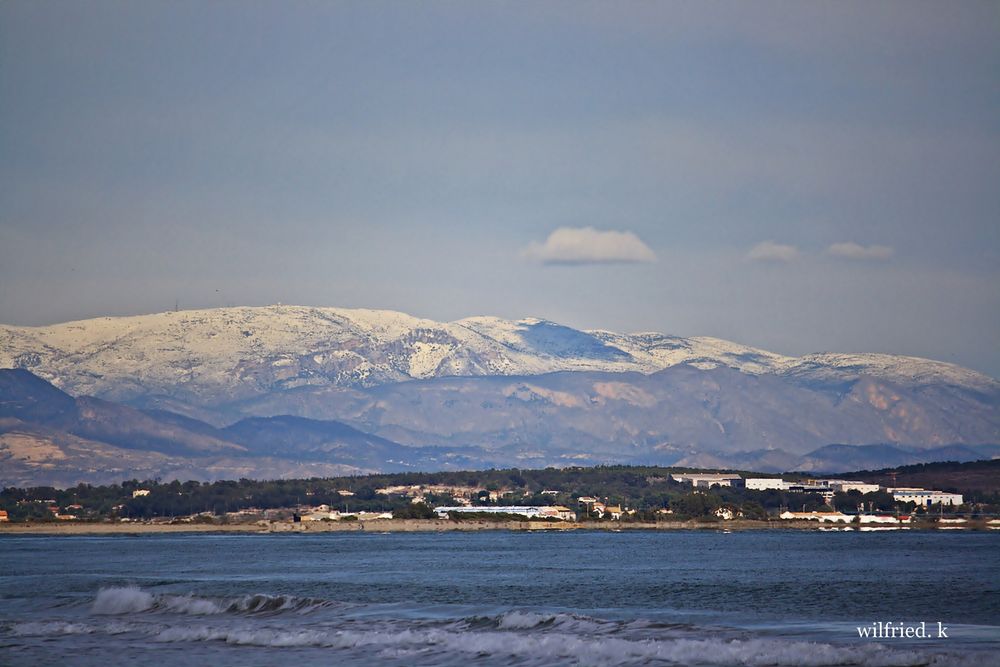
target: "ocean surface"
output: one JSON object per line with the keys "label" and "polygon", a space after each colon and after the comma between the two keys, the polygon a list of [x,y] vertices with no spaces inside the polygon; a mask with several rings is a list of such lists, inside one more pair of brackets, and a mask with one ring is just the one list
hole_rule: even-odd
{"label": "ocean surface", "polygon": [[[729,532],[704,531],[531,533],[489,532],[422,534],[332,533],[309,535],[0,536],[0,664],[21,666],[130,664],[246,666],[251,665],[441,665],[445,666],[540,665],[1000,665],[1000,534],[952,531],[871,533],[775,531]],[[925,626],[931,639],[860,639],[858,629],[880,621]],[[937,637],[939,621],[948,637]]]}

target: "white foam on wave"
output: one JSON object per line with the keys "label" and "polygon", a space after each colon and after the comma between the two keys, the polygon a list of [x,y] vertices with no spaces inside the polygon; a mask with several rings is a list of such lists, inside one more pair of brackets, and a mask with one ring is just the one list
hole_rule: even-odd
{"label": "white foam on wave", "polygon": [[594,633],[609,632],[619,629],[621,624],[610,621],[602,621],[589,617],[566,613],[549,614],[518,610],[514,610],[498,615],[495,620],[496,627],[501,630],[515,630],[550,629],[574,633]]}
{"label": "white foam on wave", "polygon": [[823,667],[845,665],[872,667],[970,667],[981,664],[982,656],[935,655],[913,650],[898,650],[875,644],[843,646],[812,642],[797,642],[768,639],[721,640],[705,639],[627,639],[604,636],[597,638],[557,633],[530,633],[503,631],[473,631],[457,632],[438,630],[373,630],[369,631],[304,629],[296,630],[244,627],[237,628],[175,627],[161,631],[154,639],[164,642],[220,641],[236,645],[271,647],[306,647],[350,649],[377,647],[387,655],[451,656],[465,654],[533,665],[556,663],[586,666],[631,664],[654,661],[680,665],[739,665],[749,667]]}
{"label": "white foam on wave", "polygon": [[478,617],[444,625],[393,621],[371,623],[362,628],[319,624],[290,626],[274,617],[285,612],[305,613],[334,603],[295,596],[249,595],[233,598],[209,598],[175,595],[155,595],[134,586],[100,589],[92,605],[94,614],[162,613],[195,616],[226,615],[230,618],[167,624],[138,623],[129,630],[123,623],[96,626],[72,622],[22,623],[13,628],[14,634],[50,636],[134,631],[160,642],[224,642],[229,644],[280,648],[309,647],[369,651],[379,655],[419,655],[443,663],[463,659],[459,656],[485,656],[487,663],[516,663],[531,667],[555,663],[580,666],[649,663],[715,665],[819,667],[845,665],[869,667],[962,666],[983,665],[984,653],[952,654],[940,649],[899,648],[876,643],[834,644],[767,637],[738,637],[706,634],[703,630],[692,636],[689,628],[680,638],[672,629],[648,627],[648,623],[611,621],[564,613],[541,613],[517,609],[491,617]]}
{"label": "white foam on wave", "polygon": [[237,598],[229,603],[226,611],[242,613],[253,613],[272,612],[295,611],[301,613],[306,613],[333,604],[328,601],[309,598],[301,598],[293,596],[258,594],[253,594]]}
{"label": "white foam on wave", "polygon": [[154,602],[153,595],[134,586],[103,588],[99,590],[92,606],[92,611],[96,614],[103,614],[110,615],[143,612],[152,609]]}
{"label": "white foam on wave", "polygon": [[162,596],[156,600],[156,607],[174,613],[196,615],[210,615],[223,613],[226,609],[215,601],[207,599],[190,596]]}
{"label": "white foam on wave", "polygon": [[130,631],[134,628],[122,623],[112,623],[96,625],[76,622],[56,621],[33,621],[12,624],[10,632],[15,636],[49,636],[72,635],[101,634],[111,635],[122,634]]}
{"label": "white foam on wave", "polygon": [[135,586],[101,588],[93,601],[92,610],[95,614],[116,615],[156,611],[190,615],[211,615],[227,613],[247,614],[276,613],[287,611],[306,613],[330,605],[328,601],[280,595],[254,594],[227,599],[223,598],[212,599],[190,595],[154,595]]}
{"label": "white foam on wave", "polygon": [[497,619],[497,627],[504,630],[523,629],[531,629],[544,625],[551,624],[556,620],[556,615],[552,614],[541,614],[530,612],[516,611],[512,611],[500,615]]}
{"label": "white foam on wave", "polygon": [[11,628],[11,633],[16,636],[47,636],[89,634],[96,632],[97,628],[88,624],[57,621],[43,621],[39,622],[31,622],[15,623]]}

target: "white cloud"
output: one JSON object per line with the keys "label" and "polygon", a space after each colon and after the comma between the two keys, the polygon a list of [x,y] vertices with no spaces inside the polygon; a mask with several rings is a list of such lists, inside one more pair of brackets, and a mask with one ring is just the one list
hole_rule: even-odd
{"label": "white cloud", "polygon": [[795,246],[777,243],[773,241],[769,240],[758,243],[747,253],[746,258],[753,261],[770,262],[789,262],[797,259],[799,255],[799,251]]}
{"label": "white cloud", "polygon": [[892,247],[879,245],[873,245],[865,246],[852,242],[843,242],[830,245],[826,250],[827,254],[835,256],[858,260],[887,260],[893,255],[894,251]]}
{"label": "white cloud", "polygon": [[577,228],[562,227],[552,232],[543,243],[533,242],[520,252],[523,258],[545,264],[589,264],[612,263],[639,263],[656,261],[656,254],[637,235],[629,231],[614,231],[598,230],[591,227]]}

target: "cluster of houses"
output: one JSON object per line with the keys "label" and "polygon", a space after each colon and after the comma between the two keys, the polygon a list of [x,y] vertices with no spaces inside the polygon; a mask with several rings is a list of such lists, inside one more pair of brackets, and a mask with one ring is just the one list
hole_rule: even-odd
{"label": "cluster of houses", "polygon": [[293,521],[298,522],[325,521],[339,521],[348,520],[367,521],[389,519],[393,518],[392,512],[354,512],[333,510],[329,505],[323,504],[313,507],[299,508],[293,515]]}
{"label": "cluster of houses", "polygon": [[491,502],[495,502],[510,492],[501,490],[489,490],[479,487],[448,485],[437,484],[439,485],[401,485],[384,487],[375,490],[375,494],[388,496],[393,495],[407,497],[414,503],[426,503],[426,498],[431,495],[442,496],[449,496],[454,499],[456,504],[468,507],[472,505],[473,499],[479,497],[488,498]]}
{"label": "cluster of houses", "polygon": [[[45,499],[41,500],[26,500],[18,501],[19,506],[26,503],[43,504],[47,512],[55,519],[61,521],[70,521],[79,519],[79,514],[84,509],[82,505],[78,504],[71,504],[63,508],[59,507],[55,499]],[[0,521],[8,521],[9,517],[6,511],[2,511],[0,515]]]}
{"label": "cluster of houses", "polygon": [[596,497],[584,496],[576,500],[585,507],[588,515],[596,515],[598,519],[603,519],[608,518],[612,520],[621,520],[623,516],[630,516],[636,513],[636,509],[627,508],[623,508],[619,505],[607,505]]}
{"label": "cluster of houses", "polygon": [[[882,487],[876,484],[853,480],[827,479],[810,479],[806,481],[791,481],[778,478],[744,478],[738,474],[716,473],[680,473],[671,476],[677,482],[691,484],[693,488],[736,487],[759,491],[770,490],[819,494],[829,505],[835,493],[856,491],[863,495],[885,490],[898,502],[912,502],[921,507],[936,505],[958,506],[963,503],[963,495],[941,491],[906,487]],[[834,523],[848,523],[855,520],[855,516],[837,512],[798,512],[786,511],[780,514],[780,519],[799,520],[811,520]],[[899,517],[859,513],[858,518],[861,524],[872,523],[897,524],[910,522],[910,516]],[[722,518],[734,518],[719,513],[733,514],[733,509],[721,508],[717,514]]]}
{"label": "cluster of houses", "polygon": [[[694,488],[730,487],[761,491],[770,489],[796,493],[812,493],[820,495],[829,504],[836,493],[854,491],[864,494],[885,490],[900,502],[914,502],[921,506],[963,504],[962,495],[947,492],[910,488],[884,488],[879,485],[856,480],[818,479],[791,481],[778,478],[748,477],[727,473],[679,473],[671,475],[674,481],[689,484]],[[458,514],[496,514],[521,516],[526,519],[577,520],[577,512],[561,505],[538,506],[516,505],[473,505],[476,500],[498,501],[509,492],[472,487],[448,485],[400,485],[375,489],[378,495],[409,497],[413,503],[426,503],[429,496],[448,496],[454,499],[454,505],[433,507],[435,514],[442,519]],[[586,516],[617,521],[636,514],[636,510],[616,504],[612,505],[597,497],[581,496],[577,500]],[[339,512],[324,505],[301,512],[301,520],[372,520],[393,518],[390,512]],[[854,520],[854,516],[837,512],[796,512],[786,511],[779,516],[783,519],[804,519],[835,523],[847,523]],[[869,514],[861,516],[861,523],[905,523],[910,519]],[[743,516],[738,508],[722,507],[715,514],[728,521]],[[542,495],[557,495],[558,491],[543,491]],[[670,514],[670,509],[662,509],[657,513]]]}
{"label": "cluster of houses", "polygon": [[[758,491],[776,490],[793,493],[818,494],[831,506],[835,494],[856,491],[862,495],[882,491],[889,492],[897,502],[912,502],[919,507],[942,506],[958,506],[964,502],[961,494],[910,487],[884,487],[863,481],[834,479],[810,479],[790,480],[774,477],[744,477],[735,473],[691,472],[671,474],[672,479],[679,483],[690,484],[693,489],[708,489],[714,487],[730,487]],[[429,505],[434,496],[453,498],[453,505],[433,507],[438,518],[448,518],[456,514],[501,514],[522,516],[527,519],[577,521],[577,511],[561,505],[534,506],[522,505],[477,505],[473,503],[485,501],[496,503],[512,492],[508,490],[492,490],[471,486],[434,484],[430,485],[397,485],[376,489],[375,494],[410,498],[412,503],[423,503]],[[304,506],[293,509],[293,522],[393,519],[392,511],[340,511],[327,505]],[[907,523],[910,518],[866,514],[860,506],[858,516],[834,511],[818,512],[781,512],[780,519],[817,521],[823,523],[848,523],[858,520],[863,524]],[[576,499],[584,516],[617,521],[636,514],[637,510],[593,496],[582,496]],[[21,501],[43,503],[56,520],[73,520],[79,518],[75,511],[84,509],[78,504],[59,509],[54,500]],[[718,517],[727,520],[739,518],[743,515],[736,507],[721,507],[715,512]],[[245,519],[244,515],[268,515],[278,511],[243,510],[230,514],[232,519]],[[134,499],[151,494],[149,489],[137,488],[131,492]],[[540,495],[557,496],[561,492],[554,490],[543,490]],[[673,514],[671,509],[656,510],[657,515]],[[354,496],[350,490],[339,490],[340,496]],[[0,521],[9,520],[5,512],[0,510]]]}

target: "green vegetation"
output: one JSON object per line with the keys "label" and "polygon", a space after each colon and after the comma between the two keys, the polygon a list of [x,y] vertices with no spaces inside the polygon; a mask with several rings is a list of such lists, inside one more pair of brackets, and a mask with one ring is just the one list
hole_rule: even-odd
{"label": "green vegetation", "polygon": [[994,459],[962,463],[951,461],[906,465],[895,468],[870,471],[866,470],[829,476],[846,479],[856,479],[887,486],[931,488],[947,492],[962,493],[965,499],[970,503],[996,505],[1000,504],[1000,459]]}
{"label": "green vegetation", "polygon": [[[7,510],[11,521],[56,521],[56,514],[87,520],[147,519],[194,516],[221,517],[236,512],[325,505],[342,512],[391,511],[396,518],[424,519],[433,517],[432,506],[456,504],[450,493],[424,493],[424,503],[415,503],[404,494],[377,494],[376,489],[395,486],[431,486],[479,489],[470,496],[475,506],[564,505],[578,511],[582,519],[597,517],[576,499],[591,495],[607,505],[631,509],[621,519],[627,521],[714,519],[719,511],[752,520],[776,515],[783,508],[799,511],[830,509],[819,495],[770,490],[762,491],[728,488],[696,489],[673,481],[670,475],[681,470],[659,467],[604,466],[600,467],[532,470],[515,469],[427,473],[403,473],[320,479],[258,481],[245,479],[210,483],[190,482],[127,481],[117,485],[95,486],[83,484],[63,490],[50,487],[8,488],[0,492],[0,509]],[[864,495],[854,492],[835,494],[833,507],[849,513],[864,505],[866,510],[912,512],[912,504],[896,503],[889,494],[882,492]],[[1000,512],[1000,493],[974,490],[972,498],[977,512],[994,513]],[[999,473],[998,461],[967,464],[940,464],[953,476],[964,465]],[[874,473],[885,477],[886,471]],[[927,474],[926,466],[918,471]]]}

